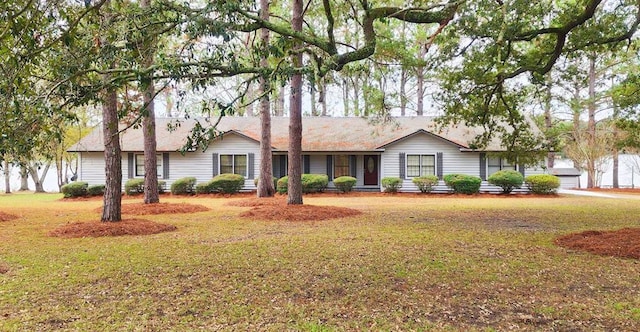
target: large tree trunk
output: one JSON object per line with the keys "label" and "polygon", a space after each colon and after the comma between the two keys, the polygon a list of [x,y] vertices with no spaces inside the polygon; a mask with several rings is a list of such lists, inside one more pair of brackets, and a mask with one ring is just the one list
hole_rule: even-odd
{"label": "large tree trunk", "polygon": [[20,191],[28,191],[29,189],[28,183],[29,171],[27,167],[23,165],[23,166],[20,167],[20,173],[19,171],[21,183],[19,190]]}
{"label": "large tree trunk", "polygon": [[48,162],[45,166],[43,170],[41,175],[38,174],[38,167],[33,165],[29,165],[28,170],[34,183],[35,187],[35,192],[38,193],[44,193],[45,191],[43,186],[44,178],[45,180],[47,174],[50,167],[50,162]]}
{"label": "large tree trunk", "polygon": [[[303,204],[302,193],[301,172],[302,150],[301,152],[302,132],[302,76],[299,72],[292,76],[291,83],[290,110],[289,137],[288,166],[288,204]],[[302,31],[303,0],[293,0],[293,8],[292,27],[294,31]],[[297,69],[301,68],[302,64],[302,52],[297,51],[292,57],[293,66]],[[300,42],[296,41],[294,46],[294,50],[299,50],[302,46]]]}
{"label": "large tree trunk", "polygon": [[348,79],[344,78],[342,78],[342,85],[343,99],[344,117],[348,117],[350,113],[349,109],[350,109],[349,88],[349,83]]}
{"label": "large tree trunk", "polygon": [[[270,102],[268,93],[269,91],[269,81],[266,77],[261,76],[259,82],[259,91],[261,95],[260,104],[261,129],[260,152],[261,159],[260,166],[260,171],[257,195],[259,197],[272,197],[275,193],[274,185],[272,180],[273,176],[272,156],[271,145],[271,123]],[[269,19],[269,0],[260,0],[260,17],[265,21]],[[261,41],[265,50],[268,46],[269,42],[269,30],[265,29],[260,29]],[[268,67],[268,58],[263,55],[260,62],[262,67]],[[253,167],[251,164],[249,167]]]}
{"label": "large tree trunk", "polygon": [[[544,110],[544,115],[545,129],[548,131],[552,129],[553,125],[551,110],[551,86],[548,86],[546,92]],[[555,152],[551,151],[547,154],[547,168],[550,169],[554,168],[555,156]]]}
{"label": "large tree trunk", "polygon": [[[143,111],[143,117],[142,124],[144,144],[144,169],[145,173],[144,180],[144,204],[159,203],[159,196],[157,166],[156,132],[155,113],[155,88],[153,78],[146,78],[140,83],[144,90],[143,97],[145,108]],[[154,63],[155,45],[155,40],[146,40],[141,51],[143,65],[147,68],[151,67]],[[151,0],[141,0],[141,8],[149,8]]]}
{"label": "large tree trunk", "polygon": [[4,159],[3,168],[5,183],[5,192],[6,194],[10,194],[11,192],[10,173],[10,165],[8,161]]}
{"label": "large tree trunk", "polygon": [[115,88],[108,88],[105,92],[103,104],[103,133],[105,149],[104,148],[105,166],[105,191],[103,199],[104,206],[101,221],[106,222],[114,222],[121,221],[121,203],[122,179],[121,156],[121,150],[119,136],[117,106],[117,96]]}
{"label": "large tree trunk", "polygon": [[326,96],[327,84],[326,77],[322,77],[319,86],[319,103],[320,101],[322,111],[321,112],[321,116],[325,117],[328,115],[327,100]]}
{"label": "large tree trunk", "polygon": [[596,124],[595,120],[596,106],[596,95],[595,91],[596,77],[596,73],[595,69],[596,61],[595,56],[591,56],[589,64],[588,89],[589,98],[588,103],[588,117],[587,132],[589,156],[587,159],[587,188],[592,188],[596,185],[595,172],[595,156],[592,150],[594,150],[596,143]]}

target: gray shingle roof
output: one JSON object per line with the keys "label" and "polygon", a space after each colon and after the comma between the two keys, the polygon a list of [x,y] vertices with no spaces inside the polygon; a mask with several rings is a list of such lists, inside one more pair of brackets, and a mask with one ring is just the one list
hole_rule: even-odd
{"label": "gray shingle roof", "polygon": [[[481,128],[471,128],[460,125],[452,125],[437,130],[433,117],[399,117],[385,123],[376,123],[360,117],[303,117],[303,128],[302,151],[311,152],[348,151],[352,152],[381,150],[388,145],[418,133],[424,133],[448,141],[462,149],[467,149],[475,136],[481,132]],[[178,119],[158,118],[156,121],[157,151],[164,152],[177,151],[183,146],[196,120],[204,124],[204,119],[181,120],[181,126],[171,132],[167,131],[167,126]],[[257,141],[260,137],[260,119],[256,117],[223,117],[217,128],[223,133],[233,132]],[[275,151],[286,151],[288,147],[288,117],[272,117],[272,146]],[[74,152],[93,152],[104,151],[102,127],[98,127],[67,150]],[[121,136],[122,151],[143,151],[143,136],[141,127],[137,129],[129,128]],[[485,150],[490,151],[500,151],[504,150],[496,139]]]}

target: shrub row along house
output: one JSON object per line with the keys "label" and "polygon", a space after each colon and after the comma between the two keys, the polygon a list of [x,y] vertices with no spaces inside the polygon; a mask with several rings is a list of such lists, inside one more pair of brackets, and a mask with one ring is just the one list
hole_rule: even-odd
{"label": "shrub row along house", "polygon": [[[402,181],[400,191],[417,192],[418,188],[411,180],[417,176],[434,175],[441,179],[446,175],[457,173],[478,176],[483,180],[480,191],[500,191],[501,189],[485,182],[488,176],[500,170],[516,170],[527,176],[544,173],[543,162],[537,167],[525,167],[494,156],[491,152],[505,151],[497,140],[481,151],[470,148],[469,144],[480,131],[460,125],[436,129],[433,117],[409,117],[393,118],[390,122],[375,123],[363,118],[349,117],[343,118],[308,117],[303,119],[303,137],[302,141],[303,159],[303,173],[326,174],[329,179],[328,189],[335,188],[332,180],[341,176],[351,176],[357,179],[354,190],[382,191],[381,179],[385,177],[399,177]],[[159,178],[169,185],[176,180],[185,177],[195,177],[199,183],[208,181],[217,174],[228,173],[240,174],[246,178],[243,190],[256,190],[254,180],[259,174],[259,156],[260,118],[234,117],[223,117],[217,127],[221,134],[209,146],[206,151],[176,152],[183,146],[196,120],[183,121],[177,129],[170,132],[164,129],[173,119],[157,119],[157,164]],[[79,154],[78,180],[94,184],[103,184],[105,180],[102,129],[97,128],[68,150]],[[142,129],[128,129],[121,136],[123,175],[125,179],[144,177],[143,136]],[[272,118],[272,145],[274,178],[285,176],[287,172],[288,126],[289,118]],[[434,191],[447,191],[445,184],[441,180]]]}

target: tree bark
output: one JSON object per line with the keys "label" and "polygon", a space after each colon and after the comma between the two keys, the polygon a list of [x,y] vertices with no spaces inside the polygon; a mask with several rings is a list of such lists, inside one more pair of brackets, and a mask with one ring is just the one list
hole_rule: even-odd
{"label": "tree bark", "polygon": [[400,80],[400,110],[401,116],[406,116],[406,107],[407,103],[406,90],[406,86],[408,78],[407,71],[404,65],[401,67]]}
{"label": "tree bark", "polygon": [[45,180],[47,174],[50,167],[50,162],[48,162],[45,166],[42,172],[42,175],[39,175],[37,166],[31,165],[28,166],[28,170],[34,183],[35,187],[35,192],[38,193],[44,193],[45,191],[43,186],[44,178]]}
{"label": "tree bark", "polygon": [[[144,90],[143,97],[145,107],[143,111],[143,117],[142,124],[144,144],[144,203],[147,204],[159,203],[158,175],[157,170],[157,151],[156,134],[155,111],[155,88],[153,79],[149,77],[144,79],[140,84]],[[152,66],[154,62],[155,46],[155,41],[151,39],[145,41],[141,51],[143,65],[147,68]],[[141,8],[149,8],[152,0],[141,0]]]}
{"label": "tree bark", "polygon": [[[101,217],[101,221],[106,222],[114,222],[121,221],[121,200],[122,182],[121,151],[118,128],[117,97],[115,88],[107,88],[104,94],[103,107],[103,135],[105,142],[104,156],[105,158],[105,192],[103,198],[103,212]],[[110,80],[106,76],[105,81]]]}
{"label": "tree bark", "polygon": [[319,86],[319,101],[321,105],[321,116],[326,117],[328,114],[327,102],[326,93],[327,86],[326,77],[322,77]]}
{"label": "tree bark", "polygon": [[28,191],[29,189],[28,183],[29,171],[27,167],[25,166],[21,166],[20,169],[20,174],[21,184],[19,190],[20,191]]}
{"label": "tree bark", "polygon": [[[259,91],[261,95],[260,104],[261,129],[260,152],[261,159],[260,166],[260,171],[257,194],[258,197],[270,197],[274,196],[275,192],[273,181],[272,151],[271,150],[271,123],[270,102],[268,93],[270,88],[269,81],[266,77],[261,76],[259,80]],[[260,0],[260,17],[265,21],[269,19],[269,0]],[[269,43],[269,30],[265,29],[260,29],[261,41],[264,48],[267,48]],[[261,66],[268,67],[268,58],[263,55],[260,61]],[[247,167],[253,167],[252,164]]]}
{"label": "tree bark", "polygon": [[[547,86],[545,99],[544,112],[544,117],[545,129],[548,131],[552,129],[553,125],[551,110],[551,85]],[[554,168],[555,156],[555,152],[551,151],[547,154],[547,168],[550,169]]]}
{"label": "tree bark", "polygon": [[3,165],[4,163],[3,168],[5,183],[5,192],[6,194],[10,194],[11,193],[10,176],[10,166],[9,162],[5,159]]}
{"label": "tree bark", "polygon": [[[596,124],[595,120],[596,106],[596,96],[595,92],[596,78],[596,60],[595,55],[591,55],[589,63],[588,84],[588,92],[589,96],[588,105],[588,115],[587,134],[589,151],[594,150],[596,143]],[[595,157],[593,153],[589,153],[589,157],[587,159],[587,188],[592,188],[596,185],[595,174]]]}
{"label": "tree bark", "polygon": [[[288,196],[287,203],[291,205],[296,204],[303,204],[302,193],[301,172],[302,150],[301,148],[302,136],[302,76],[299,72],[292,76],[291,83],[290,110],[289,135],[288,168]],[[292,28],[296,31],[302,31],[303,0],[293,0]],[[302,46],[300,41],[294,41],[294,53],[292,56],[292,60],[294,68],[300,68],[302,65],[302,53],[300,49]]]}

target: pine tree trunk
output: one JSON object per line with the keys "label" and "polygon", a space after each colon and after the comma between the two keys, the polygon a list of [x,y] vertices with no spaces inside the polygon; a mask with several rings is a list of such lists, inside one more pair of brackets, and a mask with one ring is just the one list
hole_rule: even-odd
{"label": "pine tree trunk", "polygon": [[[595,148],[596,142],[596,124],[595,120],[596,106],[596,98],[595,87],[596,81],[595,60],[596,62],[595,56],[590,57],[588,80],[588,91],[589,95],[588,108],[588,115],[587,134],[589,151],[591,151]],[[595,157],[593,153],[589,153],[589,158],[587,158],[587,173],[588,177],[587,182],[587,188],[592,188],[596,185],[595,180]]]}
{"label": "pine tree trunk", "polygon": [[[105,166],[105,187],[103,212],[101,217],[101,221],[106,222],[114,222],[121,221],[121,199],[122,183],[121,150],[118,129],[117,96],[115,88],[108,88],[105,93],[102,109],[103,109],[103,133],[105,149],[104,148]],[[104,81],[108,81],[107,77]]]}
{"label": "pine tree trunk", "polygon": [[327,100],[326,96],[327,84],[325,78],[322,78],[320,83],[319,86],[319,102],[321,103],[321,107],[322,111],[321,112],[321,116],[326,117],[328,114]]}
{"label": "pine tree trunk", "polygon": [[404,66],[401,67],[400,84],[400,110],[401,116],[406,116],[406,107],[407,103],[406,90],[406,86],[408,78],[407,77],[407,71]]}
{"label": "pine tree trunk", "polygon": [[[274,185],[272,180],[273,176],[272,156],[271,145],[271,123],[270,102],[268,93],[269,89],[269,80],[264,77],[260,77],[259,84],[259,91],[262,97],[259,104],[260,106],[261,128],[260,153],[261,158],[260,167],[260,171],[257,194],[258,197],[272,197],[275,193]],[[265,21],[269,19],[269,0],[260,0],[260,17]],[[269,30],[265,29],[260,30],[261,40],[263,47],[268,47],[269,41]],[[266,56],[262,56],[260,63],[262,67],[268,67],[268,60]],[[253,168],[253,165],[248,166]]]}
{"label": "pine tree trunk", "polygon": [[[545,104],[544,109],[544,117],[545,129],[548,131],[552,129],[553,125],[551,110],[551,88],[552,87],[548,86],[546,92]],[[555,156],[555,152],[550,151],[547,155],[547,168],[550,169],[554,168]]]}
{"label": "pine tree trunk", "polygon": [[277,96],[274,107],[275,108],[274,112],[276,116],[280,117],[284,116],[285,98],[285,88],[286,87],[282,86],[278,88],[278,91]]}
{"label": "pine tree trunk", "polygon": [[[144,90],[143,97],[145,108],[143,112],[142,124],[144,144],[144,203],[147,204],[159,203],[158,175],[157,170],[157,151],[156,134],[155,111],[155,88],[153,78],[146,78],[140,83]],[[155,45],[155,40],[144,40],[141,52],[143,65],[147,68],[151,67],[154,63]],[[141,0],[141,8],[149,8],[151,0]]]}
{"label": "pine tree trunk", "polygon": [[[302,193],[301,172],[302,150],[301,152],[302,132],[302,76],[299,72],[292,76],[291,83],[290,109],[289,138],[288,165],[288,204],[303,204]],[[293,8],[292,27],[294,31],[302,31],[303,0],[293,0]],[[292,56],[292,60],[294,68],[301,68],[302,64],[302,52],[296,52]],[[294,46],[294,50],[299,50],[302,46],[300,42],[296,41]]]}

